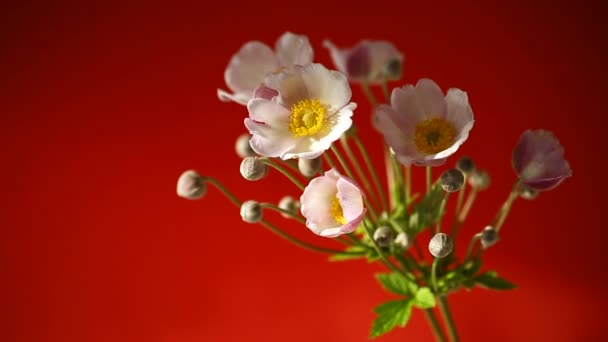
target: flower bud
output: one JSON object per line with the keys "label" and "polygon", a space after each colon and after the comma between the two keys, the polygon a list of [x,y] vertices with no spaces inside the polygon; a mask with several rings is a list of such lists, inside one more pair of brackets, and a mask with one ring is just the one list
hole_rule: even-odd
{"label": "flower bud", "polygon": [[403,69],[402,62],[400,59],[394,58],[387,62],[385,66],[385,73],[388,79],[395,80],[397,80],[401,78]]}
{"label": "flower bud", "polygon": [[240,172],[242,176],[246,179],[250,181],[256,181],[263,178],[267,173],[268,169],[266,164],[258,157],[247,157],[243,159],[240,165]]}
{"label": "flower bud", "polygon": [[199,199],[205,195],[206,191],[206,184],[204,180],[195,170],[189,170],[182,173],[178,180],[177,185],[177,195],[183,198],[193,200]]}
{"label": "flower bud", "polygon": [[244,222],[251,223],[256,223],[261,221],[263,214],[263,210],[261,206],[257,201],[250,200],[242,203],[240,210],[240,214]]}
{"label": "flower bud", "polygon": [[429,243],[429,250],[432,255],[437,258],[443,258],[447,256],[452,252],[453,248],[453,242],[451,237],[444,233],[437,233],[432,238]]}
{"label": "flower bud", "polygon": [[251,157],[253,157],[257,155],[253,150],[251,147],[249,142],[251,137],[249,134],[241,134],[237,139],[235,145],[235,150],[238,156],[242,158]]}
{"label": "flower bud", "polygon": [[[291,212],[295,214],[298,210],[300,207],[300,202],[292,197],[290,196],[285,196],[280,200],[278,205],[280,209],[282,209]],[[291,216],[287,214],[281,213],[281,215],[285,218],[291,218]]]}
{"label": "flower bud", "polygon": [[320,171],[322,162],[321,157],[317,157],[319,158],[309,159],[299,158],[298,161],[298,166],[300,173],[306,177],[311,177],[313,176]]}
{"label": "flower bud", "polygon": [[455,192],[461,189],[464,183],[464,175],[460,170],[456,169],[450,169],[446,171],[441,175],[441,185],[444,191],[449,192]]}
{"label": "flower bud", "polygon": [[385,247],[389,245],[393,239],[394,235],[393,231],[390,227],[386,226],[381,226],[376,229],[376,230],[373,235],[373,238],[380,247]]}
{"label": "flower bud", "polygon": [[471,173],[475,170],[475,165],[472,159],[466,156],[463,156],[458,160],[456,164],[456,168],[460,170],[463,174],[468,175]]}
{"label": "flower bud", "polygon": [[497,243],[499,239],[499,235],[497,231],[491,226],[486,226],[482,232],[481,235],[481,244],[483,249],[486,249],[492,246]]}
{"label": "flower bud", "polygon": [[521,185],[519,191],[519,196],[527,200],[532,200],[539,196],[539,191],[536,190],[530,187],[525,185]]}
{"label": "flower bud", "polygon": [[407,234],[403,232],[399,233],[398,233],[394,241],[395,247],[396,245],[399,249],[404,250],[408,249],[410,247],[410,243],[409,238]]}
{"label": "flower bud", "polygon": [[491,180],[489,174],[484,170],[476,170],[471,173],[469,178],[468,179],[470,185],[474,188],[478,190],[485,190],[490,184]]}

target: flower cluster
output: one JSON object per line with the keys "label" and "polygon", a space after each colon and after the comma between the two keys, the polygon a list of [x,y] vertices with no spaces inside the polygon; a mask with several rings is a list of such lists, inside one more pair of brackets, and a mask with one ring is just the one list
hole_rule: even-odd
{"label": "flower cluster", "polygon": [[[385,289],[402,297],[378,306],[370,337],[376,337],[406,323],[413,308],[425,310],[438,341],[446,341],[445,333],[437,323],[432,307],[439,306],[444,317],[450,339],[457,342],[458,337],[446,297],[459,289],[477,286],[500,290],[514,288],[512,284],[493,271],[481,271],[483,252],[499,242],[499,233],[516,198],[535,199],[539,192],[553,189],[572,173],[559,141],[552,133],[544,130],[528,130],[523,133],[513,149],[512,163],[516,176],[513,188],[491,222],[471,238],[469,247],[464,255],[456,256],[454,244],[479,192],[489,187],[489,173],[477,167],[471,158],[464,157],[434,180],[433,167],[443,165],[466,141],[474,125],[474,116],[467,92],[453,87],[444,92],[432,79],[425,79],[388,90],[388,81],[399,81],[403,72],[404,56],[390,42],[365,40],[350,48],[339,48],[327,39],[324,43],[337,71],[314,62],[313,49],[307,37],[288,32],[278,38],[274,50],[259,41],[248,42],[231,58],[225,72],[226,85],[232,93],[218,89],[219,100],[245,105],[248,114],[243,123],[248,133],[237,138],[235,148],[242,160],[240,173],[248,181],[259,181],[268,177],[270,169],[278,171],[294,183],[300,193],[299,200],[287,195],[276,204],[249,200],[242,202],[216,179],[190,170],[183,173],[177,184],[177,195],[189,199],[199,199],[206,194],[208,184],[215,186],[240,208],[240,214],[244,222],[260,224],[294,244],[313,251],[330,254],[333,261],[363,258],[386,265],[390,272],[378,274],[378,279]],[[385,172],[388,186],[385,191],[367,150],[354,129],[352,117],[357,107],[352,100],[351,83],[361,86],[374,108],[371,122],[384,141]],[[279,212],[283,217],[296,220],[318,236],[335,239],[347,247],[339,249],[324,248],[291,236],[263,217],[267,210]],[[414,193],[412,187],[412,168],[426,168],[426,193]],[[451,193],[458,193],[450,229],[441,229]],[[433,262],[429,264],[419,242],[421,232],[430,229],[433,236],[427,243]],[[379,104],[370,86],[381,85],[387,102]]]}

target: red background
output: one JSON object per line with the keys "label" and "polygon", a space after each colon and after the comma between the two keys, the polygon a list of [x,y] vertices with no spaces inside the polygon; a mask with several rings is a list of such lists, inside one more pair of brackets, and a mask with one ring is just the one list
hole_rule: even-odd
{"label": "red background", "polygon": [[[365,341],[373,318],[372,307],[390,298],[376,283],[372,274],[382,268],[362,262],[328,263],[325,256],[297,249],[258,226],[241,223],[237,209],[212,188],[202,201],[183,201],[175,195],[176,178],[189,167],[219,178],[243,198],[276,201],[286,194],[299,196],[298,190],[276,174],[259,183],[248,183],[240,177],[232,142],[243,130],[244,107],[221,103],[216,99],[216,87],[225,88],[222,74],[230,56],[247,40],[258,39],[271,44],[286,30],[309,35],[319,62],[329,63],[328,53],[320,44],[327,37],[345,47],[362,38],[389,39],[408,57],[402,84],[428,76],[445,88],[459,87],[468,91],[477,121],[469,139],[456,156],[467,154],[492,173],[494,184],[482,194],[463,233],[467,238],[488,223],[508,193],[514,178],[510,166],[510,152],[520,133],[527,128],[548,128],[557,134],[565,148],[575,176],[534,202],[518,201],[506,223],[501,242],[487,253],[485,264],[520,286],[507,294],[478,290],[450,296],[462,341],[588,341],[607,336],[602,317],[606,303],[604,257],[607,234],[599,219],[605,200],[600,198],[604,185],[603,139],[606,134],[599,124],[605,114],[606,32],[602,7],[572,3],[482,5],[465,2],[426,5],[423,1],[342,5],[331,2],[213,2],[212,6],[200,1],[196,4],[87,5],[47,4],[6,6],[2,11],[1,93],[2,217],[1,259],[3,264],[3,341]],[[422,314],[416,311],[407,329],[398,329],[380,341],[433,340]],[[370,150],[381,151],[379,135],[367,126],[370,108],[357,87],[353,98],[360,103],[355,119]],[[285,229],[304,240],[333,247],[333,242],[313,235],[304,228],[287,221]],[[415,185],[422,190],[422,170],[415,170]],[[382,167],[379,154],[373,158]]]}

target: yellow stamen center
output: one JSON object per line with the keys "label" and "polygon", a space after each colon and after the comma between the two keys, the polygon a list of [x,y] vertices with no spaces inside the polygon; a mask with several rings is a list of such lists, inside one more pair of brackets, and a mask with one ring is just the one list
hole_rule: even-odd
{"label": "yellow stamen center", "polygon": [[332,199],[332,201],[330,211],[332,215],[336,221],[337,222],[341,224],[345,224],[347,222],[345,218],[343,213],[343,209],[337,197],[336,197]]}
{"label": "yellow stamen center", "polygon": [[292,106],[289,126],[289,130],[293,136],[300,137],[307,136],[311,136],[317,133],[323,126],[326,113],[326,107],[317,100],[304,99],[300,101]]}
{"label": "yellow stamen center", "polygon": [[419,151],[428,154],[435,154],[449,148],[454,142],[456,135],[456,130],[451,123],[443,119],[437,118],[433,118],[421,122],[416,125],[415,130],[414,142]]}

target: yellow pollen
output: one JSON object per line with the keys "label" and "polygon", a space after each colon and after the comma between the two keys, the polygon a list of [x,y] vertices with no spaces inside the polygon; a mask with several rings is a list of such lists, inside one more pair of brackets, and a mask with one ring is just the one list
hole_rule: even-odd
{"label": "yellow pollen", "polygon": [[278,67],[273,71],[271,72],[274,74],[278,74],[284,70],[285,69],[287,68],[284,66],[280,66]]}
{"label": "yellow pollen", "polygon": [[419,151],[428,154],[435,154],[449,148],[454,142],[457,133],[452,124],[443,119],[437,118],[433,118],[421,122],[416,125],[415,130],[414,142]]}
{"label": "yellow pollen", "polygon": [[289,130],[293,136],[300,137],[307,136],[311,136],[317,133],[323,126],[326,113],[326,107],[317,100],[304,99],[300,101],[292,106],[289,126]]}
{"label": "yellow pollen", "polygon": [[336,197],[332,199],[331,207],[330,211],[332,215],[336,221],[337,222],[341,224],[346,224],[346,220],[344,216],[342,207],[337,196]]}

